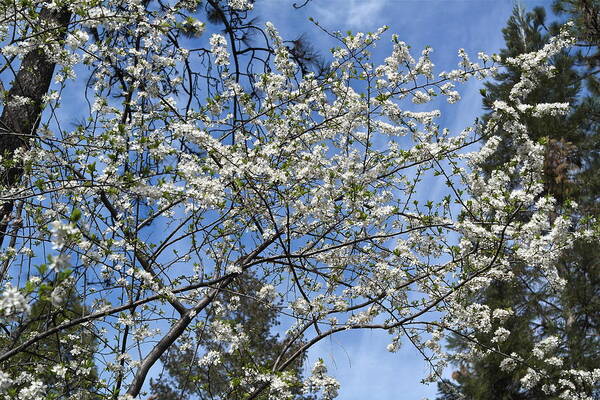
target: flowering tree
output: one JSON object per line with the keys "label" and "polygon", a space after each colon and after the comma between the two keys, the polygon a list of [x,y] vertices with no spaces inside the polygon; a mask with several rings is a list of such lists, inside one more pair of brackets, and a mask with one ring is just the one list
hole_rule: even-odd
{"label": "flowering tree", "polygon": [[[295,372],[306,351],[318,341],[345,330],[378,329],[389,331],[391,352],[407,337],[431,364],[430,381],[436,381],[448,358],[441,346],[445,333],[459,333],[470,345],[457,357],[472,358],[498,349],[477,344],[477,333],[492,332],[499,343],[509,334],[502,324],[512,311],[471,303],[469,295],[496,280],[512,280],[511,263],[516,261],[538,271],[540,278],[559,294],[563,285],[554,263],[574,239],[593,236],[585,226],[573,227],[567,213],[555,217],[552,198],[543,195],[543,145],[531,141],[521,117],[565,113],[569,104],[525,104],[524,99],[543,75],[553,73],[546,60],[572,42],[565,32],[540,50],[508,61],[523,71],[507,102],[495,102],[490,119],[456,133],[438,126],[439,111],[420,105],[442,95],[452,104],[461,98],[454,85],[493,73],[495,58],[480,53],[478,64],[460,50],[458,70],[434,74],[428,47],[414,60],[407,45],[392,34],[392,53],[377,67],[369,52],[386,30],[344,35],[322,31],[339,42],[326,73],[318,77],[299,64],[298,53],[281,38],[272,24],[254,28],[265,45],[241,47],[248,40],[242,28],[253,4],[244,0],[208,1],[212,15],[221,19],[226,33],[201,36],[205,26],[196,19],[198,2],[91,0],[36,2],[23,0],[2,4],[5,71],[17,71],[3,108],[1,132],[3,271],[0,389],[7,398],[136,398],[142,394],[150,371],[173,346],[195,351],[189,361],[208,371],[248,348],[251,334],[231,316],[251,302],[278,314],[286,333],[276,355],[234,364],[228,389],[220,389],[217,397],[228,398],[228,390],[245,398],[290,398],[300,391],[334,399],[339,387],[320,359],[305,380]],[[562,361],[552,353],[561,343],[559,337],[547,337],[536,344],[534,354],[502,354],[502,368],[527,365],[526,384],[564,398],[586,398],[600,371],[560,370],[560,381],[547,379]],[[32,330],[32,303],[51,301],[45,320],[50,321],[74,292],[80,300],[79,315]],[[481,166],[499,143],[498,129],[512,133],[513,156],[484,179]],[[47,338],[55,338],[58,347],[28,363],[21,357]],[[64,376],[86,378],[96,370],[100,379],[93,392]],[[73,97],[86,117],[72,126],[73,107],[60,106]],[[447,189],[441,198],[428,198],[427,186],[438,180]],[[56,89],[49,89],[55,67]],[[411,101],[419,111],[408,111]]]}

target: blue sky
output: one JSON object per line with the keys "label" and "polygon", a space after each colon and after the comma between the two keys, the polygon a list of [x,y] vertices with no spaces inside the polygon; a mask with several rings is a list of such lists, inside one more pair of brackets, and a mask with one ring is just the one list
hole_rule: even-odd
{"label": "blue sky", "polygon": [[[384,45],[393,32],[398,34],[400,39],[410,45],[417,56],[426,45],[434,48],[432,59],[438,71],[455,69],[457,61],[457,49],[464,48],[475,60],[477,52],[482,51],[491,54],[499,51],[504,43],[501,31],[510,15],[515,2],[507,0],[313,0],[300,10],[294,10],[291,0],[258,0],[255,7],[255,13],[261,16],[262,22],[272,21],[285,39],[295,39],[302,33],[324,56],[335,44],[327,37],[318,31],[307,19],[312,17],[330,31],[373,31],[384,24],[391,27],[375,52],[375,57],[385,57],[390,48]],[[341,383],[340,400],[374,399],[379,400],[418,400],[426,398],[434,398],[437,390],[435,384],[424,385],[419,382],[428,373],[428,367],[416,350],[405,342],[400,350],[393,354],[385,350],[390,338],[385,332],[373,331],[354,331],[335,336],[320,343],[310,351],[307,367],[311,366],[318,357],[324,358],[328,365],[330,374],[336,377]],[[441,121],[444,126],[456,132],[467,126],[482,113],[479,89],[483,82],[473,81],[459,89],[463,100],[454,106],[437,105],[445,116]],[[524,8],[530,9],[538,5],[550,6],[549,1],[520,1]],[[427,195],[435,198],[442,188],[433,186]]]}

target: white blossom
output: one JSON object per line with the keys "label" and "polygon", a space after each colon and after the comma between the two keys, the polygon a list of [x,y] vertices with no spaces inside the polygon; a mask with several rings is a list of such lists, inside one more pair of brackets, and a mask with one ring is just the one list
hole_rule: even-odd
{"label": "white blossom", "polygon": [[229,54],[227,50],[227,42],[225,38],[221,35],[217,34],[213,34],[209,40],[211,47],[211,51],[215,59],[215,64],[218,66],[225,66],[229,65]]}
{"label": "white blossom", "polygon": [[0,312],[5,316],[12,316],[19,313],[27,313],[30,311],[30,307],[24,295],[20,292],[18,288],[14,287],[9,283],[7,283],[2,293],[2,297],[0,299]]}

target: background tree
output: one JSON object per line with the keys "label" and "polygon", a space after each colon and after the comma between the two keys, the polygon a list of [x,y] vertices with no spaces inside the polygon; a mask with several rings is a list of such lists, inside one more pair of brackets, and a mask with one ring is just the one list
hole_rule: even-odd
{"label": "background tree", "polygon": [[[43,98],[48,92],[56,64],[40,49],[35,49],[27,53],[20,64],[19,71],[12,85],[6,94],[6,102],[0,117],[0,154],[4,163],[12,159],[15,152],[20,149],[27,148],[30,139],[36,135],[43,106]],[[37,17],[39,34],[54,44],[66,35],[66,27],[71,16],[70,12],[65,9],[52,10],[47,7],[42,6]],[[2,245],[11,219],[18,222],[20,215],[12,216],[14,201],[4,201],[0,207],[0,245]],[[20,180],[23,170],[22,165],[5,165],[0,176],[2,185],[8,187],[16,185]],[[23,21],[15,20],[14,31],[22,30],[26,33],[29,28]],[[13,70],[12,65],[16,61],[14,56],[7,59],[2,70]],[[3,268],[1,279],[4,279],[5,270]]]}
{"label": "background tree", "polygon": [[553,11],[559,15],[567,16],[574,21],[575,34],[578,40],[578,51],[574,53],[578,64],[582,69],[579,73],[581,79],[586,82],[586,94],[581,101],[587,114],[584,123],[588,126],[581,128],[590,133],[581,147],[581,153],[585,154],[585,168],[578,172],[578,193],[577,198],[580,203],[596,216],[599,212],[598,207],[600,188],[600,178],[596,172],[600,165],[600,158],[599,153],[600,145],[598,135],[592,132],[598,132],[598,125],[600,121],[599,107],[600,89],[600,3],[596,0],[554,0],[552,7]]}
{"label": "background tree", "polygon": [[[9,368],[4,368],[4,372],[16,376],[24,372],[39,377],[46,386],[46,395],[48,399],[69,398],[78,398],[84,400],[97,400],[102,398],[99,394],[104,389],[100,383],[95,363],[97,341],[95,332],[82,326],[75,326],[58,334],[47,337],[13,358]],[[33,304],[28,321],[20,325],[18,330],[9,336],[0,338],[0,346],[5,349],[17,346],[30,336],[56,327],[67,321],[86,315],[88,311],[83,307],[73,291],[59,284],[55,290],[47,289],[45,295]],[[30,382],[24,381],[8,390],[6,395],[16,398],[20,390],[27,388]]]}
{"label": "background tree", "polygon": [[[439,384],[440,398],[497,399],[553,399],[538,388],[529,388],[521,380],[528,368],[500,368],[501,354],[513,352],[517,349],[533,351],[535,340],[557,334],[566,341],[558,351],[565,356],[565,364],[575,368],[584,365],[590,368],[599,368],[598,316],[600,312],[600,270],[598,262],[588,255],[600,252],[599,244],[581,239],[559,262],[560,275],[566,282],[567,289],[559,297],[546,290],[539,292],[539,277],[536,271],[513,262],[512,269],[518,278],[507,282],[495,282],[487,289],[476,294],[474,300],[495,308],[509,309],[513,311],[505,327],[512,333],[500,343],[491,335],[480,339],[497,352],[467,364],[459,363],[460,369],[453,374],[457,386],[447,380]],[[579,68],[582,52],[562,52],[551,60],[557,72],[528,94],[528,102],[569,102],[572,106],[568,116],[549,116],[539,119],[526,114],[521,118],[533,140],[545,143],[544,182],[546,193],[557,199],[556,210],[557,216],[565,202],[575,201],[580,205],[581,213],[576,219],[591,216],[590,212],[597,207],[596,167],[598,148],[598,125],[594,117],[600,110],[596,93],[585,90],[581,83],[586,77],[592,81],[597,78],[593,72]],[[551,33],[558,31],[558,24],[547,26],[545,11],[541,6],[527,13],[517,5],[503,32],[507,47],[500,52],[504,60],[542,47],[547,43]],[[520,70],[509,67],[496,76],[496,82],[488,82],[484,91],[484,106],[490,110],[496,100],[511,102],[510,90],[520,78]],[[487,162],[490,170],[509,157],[511,135],[505,134],[502,139],[499,149]],[[448,344],[454,349],[465,345],[464,340],[456,335]],[[598,397],[598,389],[590,387],[587,392]]]}
{"label": "background tree", "polygon": [[[271,297],[276,293],[270,288],[264,289],[259,279],[247,276],[244,280],[238,279],[219,297],[219,302],[207,316],[207,324],[219,320],[247,333],[247,340],[244,345],[236,348],[223,348],[223,343],[206,333],[202,321],[197,325],[193,333],[178,345],[170,348],[161,359],[165,371],[157,378],[151,381],[152,391],[161,399],[168,400],[185,399],[196,396],[201,399],[219,398],[242,399],[251,391],[239,376],[239,371],[250,368],[260,368],[265,365],[271,365],[276,362],[276,358],[284,349],[287,343],[281,340],[278,334],[273,334],[273,329],[278,323],[278,309],[282,304],[271,304]],[[304,360],[300,358],[293,367],[294,374],[287,379],[292,380],[293,392],[298,398],[301,394],[301,387],[299,379],[302,375],[301,367]],[[198,362],[206,353],[214,355],[207,364]],[[226,306],[232,302],[240,306],[232,310]],[[263,291],[258,298],[263,298],[263,302],[253,300],[259,292]],[[268,395],[264,394],[257,398],[266,399]],[[303,343],[295,344],[296,349]]]}

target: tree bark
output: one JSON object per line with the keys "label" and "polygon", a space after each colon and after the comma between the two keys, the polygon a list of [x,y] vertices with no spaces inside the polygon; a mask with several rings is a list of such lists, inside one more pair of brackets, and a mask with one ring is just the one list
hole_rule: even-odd
{"label": "tree bark", "polygon": [[[16,77],[8,93],[7,100],[0,117],[0,154],[5,162],[12,159],[17,149],[28,148],[30,139],[36,136],[43,108],[42,100],[44,95],[48,92],[56,65],[48,59],[42,49],[37,48],[26,54],[23,59]],[[57,40],[64,39],[71,14],[67,9],[52,10],[43,7],[40,12],[38,22],[41,29],[53,30]],[[23,174],[23,169],[21,165],[12,165],[3,171],[0,176],[0,186],[6,189],[11,188],[18,184]],[[10,222],[14,201],[5,198],[0,205],[0,245],[1,247]],[[17,96],[27,99],[25,103],[13,101]]]}

